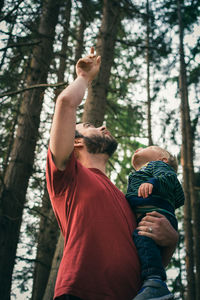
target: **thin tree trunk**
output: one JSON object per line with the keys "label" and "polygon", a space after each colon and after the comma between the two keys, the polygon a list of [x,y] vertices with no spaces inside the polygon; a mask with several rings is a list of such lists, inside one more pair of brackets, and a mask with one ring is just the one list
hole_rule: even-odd
{"label": "thin tree trunk", "polygon": [[62,234],[60,232],[60,234],[56,247],[56,249],[52,263],[51,270],[46,288],[44,295],[42,299],[44,300],[48,300],[53,299],[54,294],[54,290],[57,274],[59,268],[60,262],[62,258],[63,250],[64,243]]}
{"label": "thin tree trunk", "polygon": [[146,5],[146,12],[147,16],[146,23],[146,57],[147,75],[146,83],[147,97],[147,117],[148,135],[148,144],[149,146],[153,145],[152,136],[151,117],[151,105],[150,86],[150,46],[150,34],[149,15],[149,1],[147,0]]}
{"label": "thin tree trunk", "polygon": [[[199,226],[199,212],[197,208],[197,202],[198,204],[197,196],[195,192],[194,179],[193,154],[193,147],[194,143],[193,138],[191,125],[189,104],[188,99],[187,76],[186,71],[186,67],[185,63],[183,42],[184,32],[182,21],[181,4],[180,0],[177,0],[178,13],[179,27],[179,40],[180,68],[179,85],[181,101],[181,112],[182,134],[182,163],[183,167],[184,189],[186,201],[185,202],[184,216],[185,232],[186,256],[186,265],[188,285],[187,294],[186,299],[189,300],[193,299],[200,300],[200,255],[199,251],[200,247],[200,240],[198,228]],[[193,274],[196,268],[196,276]]]}
{"label": "thin tree trunk", "polygon": [[[63,27],[62,46],[61,48],[59,62],[59,66],[57,74],[58,78],[58,83],[60,82],[64,82],[65,73],[66,69],[67,51],[68,47],[69,29],[70,24],[71,12],[71,7],[72,5],[71,0],[66,0],[65,8],[62,14],[63,23],[64,23]],[[62,91],[63,87],[61,87],[56,89],[55,96],[57,97],[60,92]]]}
{"label": "thin tree trunk", "polygon": [[[76,41],[75,56],[75,65],[76,66],[76,63],[81,57],[84,49],[84,32],[86,28],[86,18],[85,13],[87,10],[87,0],[81,0],[82,6],[79,12],[80,18],[80,24],[79,24],[76,36],[77,42]],[[76,67],[75,67],[74,67],[74,72],[73,77],[76,78]]]}
{"label": "thin tree trunk", "polygon": [[4,5],[4,0],[1,0],[0,3],[0,19],[1,17],[2,9]]}
{"label": "thin tree trunk", "polygon": [[36,261],[34,272],[33,280],[32,299],[35,300],[42,299],[44,294],[49,275],[51,268],[52,261],[54,254],[59,233],[58,224],[51,206],[48,193],[45,186],[45,189],[43,197],[41,213],[42,215],[40,219],[40,227],[38,241]]}
{"label": "thin tree trunk", "polygon": [[[9,27],[9,37],[7,42],[7,46],[9,45],[12,39],[13,30],[15,25],[15,22],[17,15],[16,13],[13,21],[13,22]],[[7,55],[8,47],[6,47],[2,56],[0,64],[0,71],[3,65]]]}
{"label": "thin tree trunk", "polygon": [[182,262],[181,254],[182,246],[181,247],[180,242],[179,240],[178,249],[178,260],[179,276],[179,280],[178,285],[179,287],[180,299],[184,299],[184,289],[185,291],[183,280]]}
{"label": "thin tree trunk", "polygon": [[[40,120],[40,114],[42,106],[43,89],[38,89],[24,93],[22,102],[16,135],[12,149],[10,162],[5,173],[4,184],[1,189],[0,197],[1,201],[0,212],[0,300],[6,300],[10,299],[10,295],[11,281],[20,229],[21,224],[26,192],[33,165],[35,148],[38,135],[38,131]],[[52,55],[53,44],[58,15],[58,10],[59,6],[57,1],[54,0],[44,1],[43,11],[41,15],[39,29],[38,31],[40,35],[41,43],[34,48],[33,52],[33,56],[30,67],[31,71],[27,78],[27,85],[46,82],[47,76]]]}
{"label": "thin tree trunk", "polygon": [[3,176],[5,176],[5,172],[9,163],[9,160],[12,147],[14,139],[15,128],[16,126],[19,113],[19,109],[20,103],[18,103],[16,108],[16,112],[14,117],[13,120],[12,127],[10,129],[8,141],[8,145],[7,150],[5,154],[5,157],[3,163]]}
{"label": "thin tree trunk", "polygon": [[119,1],[114,1],[104,0],[103,15],[102,22],[98,38],[96,50],[97,50],[97,55],[101,55],[102,58],[101,63],[100,71],[96,79],[88,89],[88,96],[84,108],[83,118],[83,122],[90,122],[97,126],[101,125],[104,119],[106,108],[106,100],[108,91],[110,74],[114,58],[114,50],[118,28],[120,23],[120,10]]}

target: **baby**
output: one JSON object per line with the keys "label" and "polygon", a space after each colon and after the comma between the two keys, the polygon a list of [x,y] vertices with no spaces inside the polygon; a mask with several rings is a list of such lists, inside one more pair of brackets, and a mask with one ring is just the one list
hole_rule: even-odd
{"label": "baby", "polygon": [[[176,158],[167,151],[157,146],[151,146],[146,148],[140,148],[136,150],[132,158],[132,166],[136,170],[129,175],[128,186],[126,197],[134,211],[136,215],[138,224],[147,212],[156,211],[166,216],[174,228],[177,230],[177,220],[175,216],[175,209],[183,205],[184,203],[184,195],[182,187],[176,176],[178,166]],[[173,295],[169,291],[165,282],[166,278],[166,273],[162,263],[162,259],[161,254],[162,250],[151,238],[139,235],[137,228],[133,234],[134,242],[137,248],[141,264],[143,285],[137,296],[133,300],[156,299],[173,299]],[[152,228],[149,226],[149,232],[152,233]]]}

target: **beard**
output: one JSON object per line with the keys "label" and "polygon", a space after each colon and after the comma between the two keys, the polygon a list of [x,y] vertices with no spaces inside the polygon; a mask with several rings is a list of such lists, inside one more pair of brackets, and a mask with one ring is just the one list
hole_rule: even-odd
{"label": "beard", "polygon": [[96,135],[94,135],[90,137],[84,137],[85,144],[89,153],[96,154],[106,154],[110,157],[111,157],[117,148],[118,143],[117,142],[114,137],[110,136],[105,136],[107,135],[102,136]]}

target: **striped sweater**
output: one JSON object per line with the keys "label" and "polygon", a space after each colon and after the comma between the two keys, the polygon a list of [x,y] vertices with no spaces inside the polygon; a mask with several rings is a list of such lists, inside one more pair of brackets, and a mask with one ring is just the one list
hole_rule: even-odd
{"label": "striped sweater", "polygon": [[[173,211],[184,204],[184,195],[182,187],[179,181],[175,172],[172,167],[162,161],[151,161],[146,165],[142,167],[139,171],[132,172],[129,176],[128,183],[128,187],[126,195],[127,200],[129,201],[132,207],[136,207],[141,205],[152,205]],[[138,187],[143,183],[149,183],[153,184],[153,190],[151,195],[147,198],[138,197]]]}

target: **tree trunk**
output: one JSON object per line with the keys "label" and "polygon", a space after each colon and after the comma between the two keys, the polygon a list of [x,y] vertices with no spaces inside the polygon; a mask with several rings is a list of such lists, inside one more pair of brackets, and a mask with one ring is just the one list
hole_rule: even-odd
{"label": "tree trunk", "polygon": [[8,144],[4,159],[3,160],[3,178],[5,175],[5,173],[9,163],[10,154],[11,152],[14,139],[15,128],[16,126],[19,113],[19,110],[20,104],[21,103],[17,104],[16,109],[16,113],[13,117],[13,121],[11,129],[10,127],[8,142],[7,144]]}
{"label": "tree trunk", "polygon": [[149,146],[153,145],[152,136],[151,117],[151,105],[150,86],[150,46],[150,34],[149,15],[149,1],[147,0],[146,5],[146,15],[147,13],[146,22],[146,57],[147,75],[146,83],[147,97],[147,117],[148,135],[148,144]]}
{"label": "tree trunk", "polygon": [[45,296],[41,299],[46,300],[53,299],[54,294],[54,290],[57,274],[61,259],[62,259],[63,249],[64,244],[62,235],[61,232],[56,246],[56,249],[52,263],[51,270],[46,288],[44,295]]}
{"label": "tree trunk", "polygon": [[8,46],[10,43],[12,39],[13,30],[15,26],[15,23],[17,15],[16,13],[13,21],[13,22],[9,27],[9,37],[7,43],[7,47],[5,49],[1,59],[0,65],[0,69],[1,71],[3,64],[4,66],[4,62],[6,58],[8,49],[9,49]]}
{"label": "tree trunk", "polygon": [[[38,131],[40,120],[40,114],[42,106],[43,89],[36,89],[31,91],[27,91],[24,95],[20,111],[16,135],[12,149],[10,162],[5,173],[4,183],[1,189],[0,224],[0,300],[6,300],[10,299],[10,293],[12,273],[15,260],[16,251],[22,218],[26,192],[33,165],[35,148],[38,135]],[[48,71],[52,56],[53,44],[58,15],[59,6],[57,1],[51,0],[44,2],[43,10],[41,15],[39,28],[40,44],[36,46],[33,51],[33,56],[31,61],[30,72],[26,80],[27,85],[31,85],[39,83],[45,83],[47,78]]]}
{"label": "tree trunk", "polygon": [[[66,5],[64,10],[62,14],[63,23],[63,28],[62,45],[60,53],[59,64],[58,73],[57,71],[58,82],[64,82],[64,77],[66,69],[67,52],[68,46],[69,30],[71,14],[71,7],[72,5],[71,0],[66,0]],[[61,87],[56,89],[55,95],[57,98],[58,94],[62,91],[62,88]]]}
{"label": "tree trunk", "polygon": [[[76,39],[77,39],[75,51],[75,65],[76,67],[76,62],[80,59],[83,53],[84,47],[84,32],[86,28],[86,20],[87,4],[86,0],[82,0],[82,7],[79,12],[80,19],[80,23],[77,30]],[[74,72],[73,77],[76,78],[76,68],[75,66],[74,68]]]}
{"label": "tree trunk", "polygon": [[[39,236],[37,250],[37,254],[34,273],[34,277],[32,293],[32,300],[42,299],[44,295],[50,272],[51,266],[55,251],[56,247],[56,243],[58,238],[59,232],[56,219],[53,212],[48,194],[45,186],[44,199],[42,209],[42,215],[49,217],[41,217],[40,223]],[[58,71],[58,82],[63,82],[66,68],[66,63],[67,55],[66,55],[68,44],[69,30],[69,26],[71,14],[71,0],[68,0],[64,9],[61,13],[62,13],[62,19],[64,23],[63,27],[62,46],[60,54],[60,61]],[[57,95],[61,92],[59,87],[54,94]]]}
{"label": "tree trunk", "polygon": [[4,5],[4,0],[1,0],[0,3],[0,19],[1,17],[2,9]]}
{"label": "tree trunk", "polygon": [[34,300],[42,299],[44,294],[49,275],[51,268],[52,261],[54,254],[59,233],[58,224],[51,206],[48,193],[45,186],[45,191],[43,197],[42,209],[41,210],[40,227],[38,241],[36,261],[34,271],[33,281],[32,298]]}
{"label": "tree trunk", "polygon": [[182,263],[181,252],[183,248],[183,247],[184,246],[180,245],[180,241],[179,239],[178,250],[178,265],[179,273],[178,277],[179,277],[178,285],[178,289],[180,294],[179,294],[180,299],[184,299],[184,295],[185,289],[183,281],[183,275],[182,266],[183,268]]}
{"label": "tree trunk", "polygon": [[[186,299],[189,300],[193,299],[200,300],[200,255],[199,251],[200,247],[200,240],[198,228],[199,228],[199,219],[198,202],[197,195],[195,191],[194,178],[193,155],[193,147],[194,143],[193,138],[191,125],[189,104],[188,97],[187,78],[183,44],[184,30],[182,22],[181,4],[179,0],[177,0],[178,13],[179,27],[179,43],[180,65],[179,87],[180,91],[181,103],[181,112],[182,134],[182,159],[183,173],[185,198],[184,217],[185,233],[186,255],[186,266],[188,285],[187,294]],[[196,276],[193,274],[196,268]]]}
{"label": "tree trunk", "polygon": [[104,119],[106,108],[106,100],[108,91],[109,83],[109,79],[114,58],[114,50],[117,33],[120,22],[120,10],[119,1],[114,1],[104,0],[103,15],[102,22],[98,38],[96,50],[97,51],[97,55],[101,55],[101,64],[100,71],[96,79],[88,89],[88,96],[84,108],[83,118],[83,122],[90,122],[97,126],[101,125]]}

